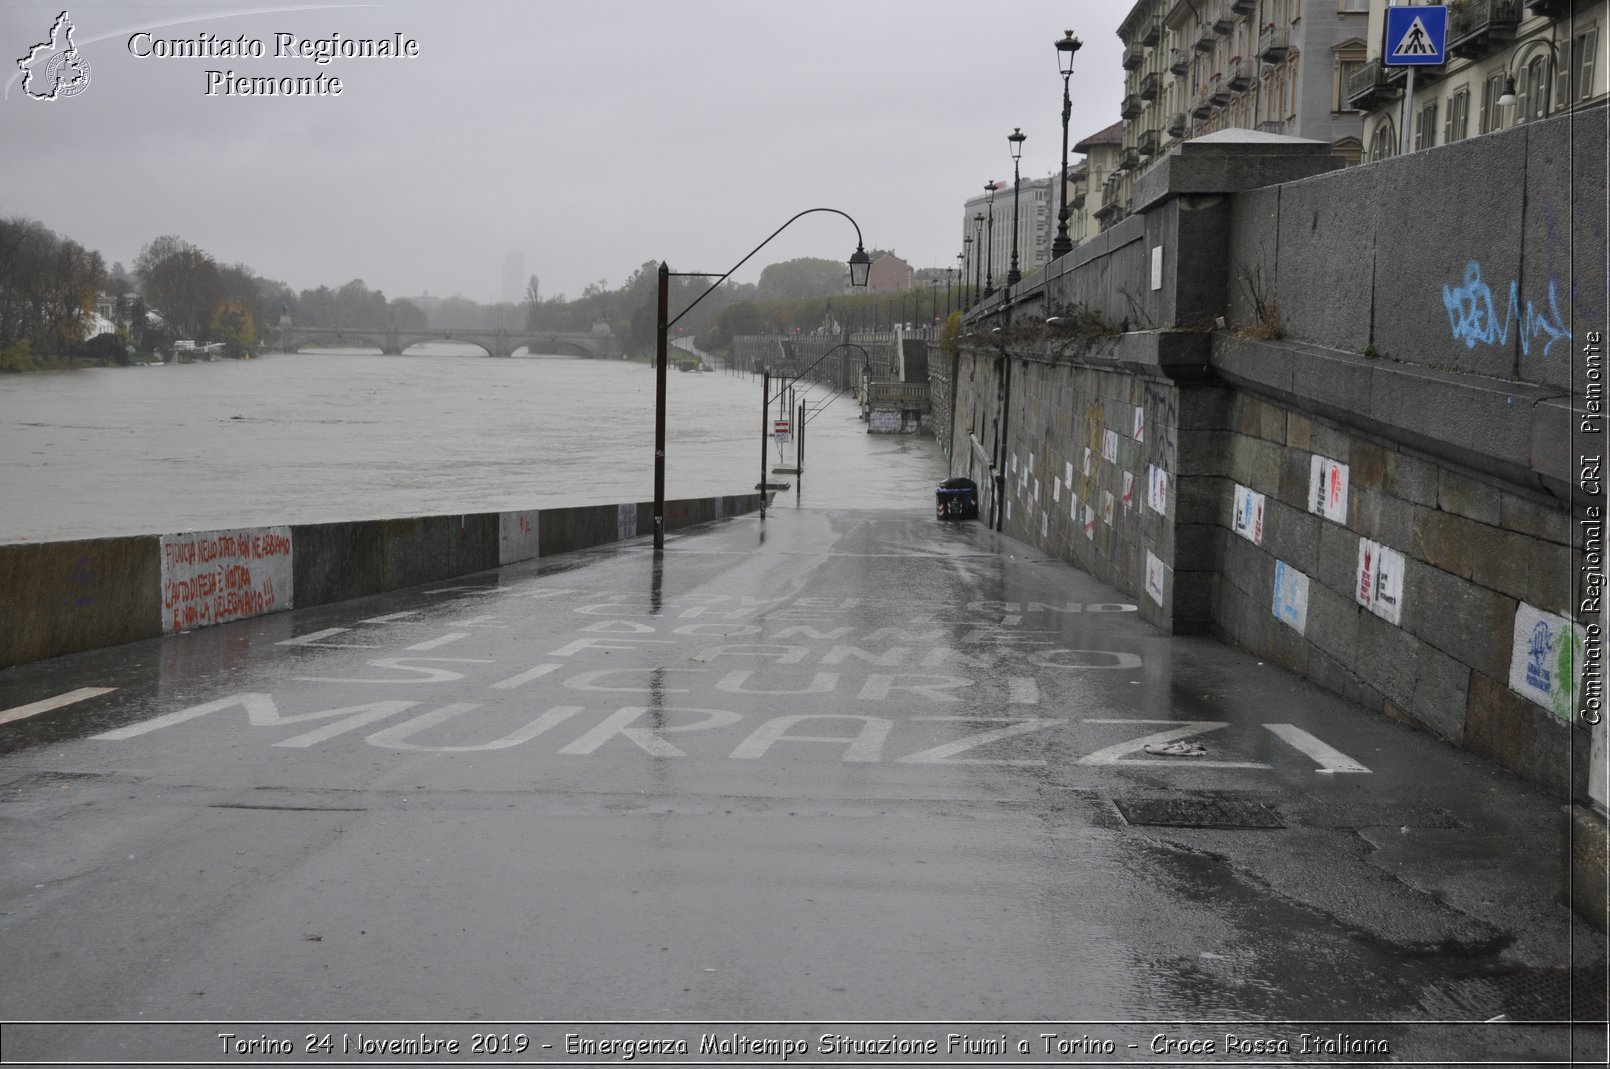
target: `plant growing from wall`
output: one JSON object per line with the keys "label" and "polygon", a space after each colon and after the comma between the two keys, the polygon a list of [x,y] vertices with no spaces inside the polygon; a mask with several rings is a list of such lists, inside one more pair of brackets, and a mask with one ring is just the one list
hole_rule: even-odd
{"label": "plant growing from wall", "polygon": [[1264,280],[1261,264],[1241,272],[1240,280],[1252,306],[1254,317],[1253,322],[1243,325],[1238,332],[1243,336],[1263,340],[1273,340],[1283,336],[1279,315],[1278,302],[1273,292],[1273,286]]}

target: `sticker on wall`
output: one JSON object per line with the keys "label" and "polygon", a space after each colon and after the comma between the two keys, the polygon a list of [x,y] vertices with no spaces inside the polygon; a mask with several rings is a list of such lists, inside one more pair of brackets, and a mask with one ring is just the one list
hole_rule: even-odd
{"label": "sticker on wall", "polygon": [[1307,575],[1281,561],[1277,561],[1273,594],[1272,611],[1274,616],[1301,633],[1305,633],[1309,594],[1309,579]]}
{"label": "sticker on wall", "polygon": [[1146,555],[1146,591],[1160,607],[1163,603],[1165,577],[1163,563],[1149,550]]}
{"label": "sticker on wall", "polygon": [[1358,603],[1395,625],[1400,623],[1401,617],[1405,561],[1402,554],[1378,543],[1362,538],[1359,546],[1355,590],[1355,598]]}
{"label": "sticker on wall", "polygon": [[1169,491],[1168,484],[1168,475],[1166,471],[1154,465],[1148,465],[1148,504],[1153,511],[1161,515],[1166,514]]}
{"label": "sticker on wall", "polygon": [[1104,432],[1103,447],[1103,458],[1110,463],[1117,463],[1118,457],[1118,436],[1115,430],[1108,429]]}
{"label": "sticker on wall", "polygon": [[1035,469],[1035,456],[1031,451],[1028,455],[1027,471],[1031,475]]}
{"label": "sticker on wall", "polygon": [[1065,471],[1064,482],[1069,490],[1072,490],[1073,478],[1073,466],[1071,462],[1065,463]]}
{"label": "sticker on wall", "polygon": [[1135,409],[1133,438],[1138,442],[1144,442],[1145,424],[1145,413],[1143,407],[1137,406]]}
{"label": "sticker on wall", "polygon": [[[538,510],[524,510],[499,513],[500,529],[499,564],[509,564],[539,557],[538,528]],[[718,507],[723,499],[717,498]]]}
{"label": "sticker on wall", "polygon": [[1262,543],[1264,524],[1265,496],[1238,484],[1234,487],[1234,500],[1232,520],[1232,528],[1235,533],[1258,545]]}
{"label": "sticker on wall", "polygon": [[1123,476],[1121,497],[1123,508],[1127,511],[1133,507],[1133,491],[1135,479],[1132,472],[1124,471]]}
{"label": "sticker on wall", "polygon": [[1158,245],[1151,248],[1150,265],[1150,281],[1152,290],[1157,291],[1163,289],[1163,264],[1164,250],[1162,245]]}
{"label": "sticker on wall", "polygon": [[1509,684],[1513,690],[1564,719],[1571,719],[1580,681],[1584,632],[1577,623],[1522,602],[1517,608],[1514,624]]}
{"label": "sticker on wall", "polygon": [[1311,459],[1311,477],[1309,501],[1309,510],[1330,520],[1345,525],[1347,520],[1348,465],[1315,454]]}
{"label": "sticker on wall", "polygon": [[1017,473],[1019,470],[1017,454],[1012,453],[1009,461],[1008,474]]}
{"label": "sticker on wall", "polygon": [[1095,531],[1095,517],[1094,510],[1087,505],[1084,509],[1083,529],[1087,539],[1093,540]]}
{"label": "sticker on wall", "polygon": [[1009,498],[1006,502],[1006,516],[1007,520],[1011,520],[1012,516],[1012,502]]}
{"label": "sticker on wall", "polygon": [[1103,491],[1102,508],[1102,521],[1110,526],[1114,523],[1115,509],[1115,502],[1114,495],[1109,491]]}
{"label": "sticker on wall", "polygon": [[635,537],[637,533],[637,507],[635,503],[620,503],[617,507],[617,524],[619,540],[627,540]]}
{"label": "sticker on wall", "polygon": [[1089,447],[1085,447],[1083,455],[1083,475],[1087,477],[1091,474],[1092,451]]}
{"label": "sticker on wall", "polygon": [[1078,522],[1079,505],[1079,499],[1077,494],[1070,494],[1070,520],[1074,522]]}
{"label": "sticker on wall", "polygon": [[1040,531],[1042,539],[1046,538],[1048,533],[1048,520],[1049,514],[1042,512],[1041,527],[1041,531]]}
{"label": "sticker on wall", "polygon": [[1060,503],[1061,498],[1062,484],[1060,481],[1053,481],[1053,503]]}

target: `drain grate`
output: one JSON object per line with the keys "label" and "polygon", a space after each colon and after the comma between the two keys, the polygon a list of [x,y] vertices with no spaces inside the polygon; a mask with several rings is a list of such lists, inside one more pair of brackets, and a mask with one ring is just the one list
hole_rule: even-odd
{"label": "drain grate", "polygon": [[1277,829],[1286,827],[1277,811],[1265,803],[1233,798],[1193,796],[1181,798],[1141,798],[1115,799],[1114,803],[1129,824],[1201,828],[1242,829]]}

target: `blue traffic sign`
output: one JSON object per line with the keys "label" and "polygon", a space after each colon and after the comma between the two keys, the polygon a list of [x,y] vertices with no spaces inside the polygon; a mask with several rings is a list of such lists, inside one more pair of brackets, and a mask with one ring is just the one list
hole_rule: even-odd
{"label": "blue traffic sign", "polygon": [[1443,65],[1446,60],[1445,50],[1447,34],[1448,8],[1444,6],[1393,6],[1386,9],[1386,28],[1382,59],[1385,66]]}

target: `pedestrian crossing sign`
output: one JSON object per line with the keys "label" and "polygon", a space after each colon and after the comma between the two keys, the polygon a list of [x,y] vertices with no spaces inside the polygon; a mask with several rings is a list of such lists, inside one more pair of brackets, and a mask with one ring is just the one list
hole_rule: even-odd
{"label": "pedestrian crossing sign", "polygon": [[1448,8],[1444,6],[1393,6],[1386,9],[1386,28],[1382,59],[1385,66],[1443,65],[1446,60],[1446,46]]}

